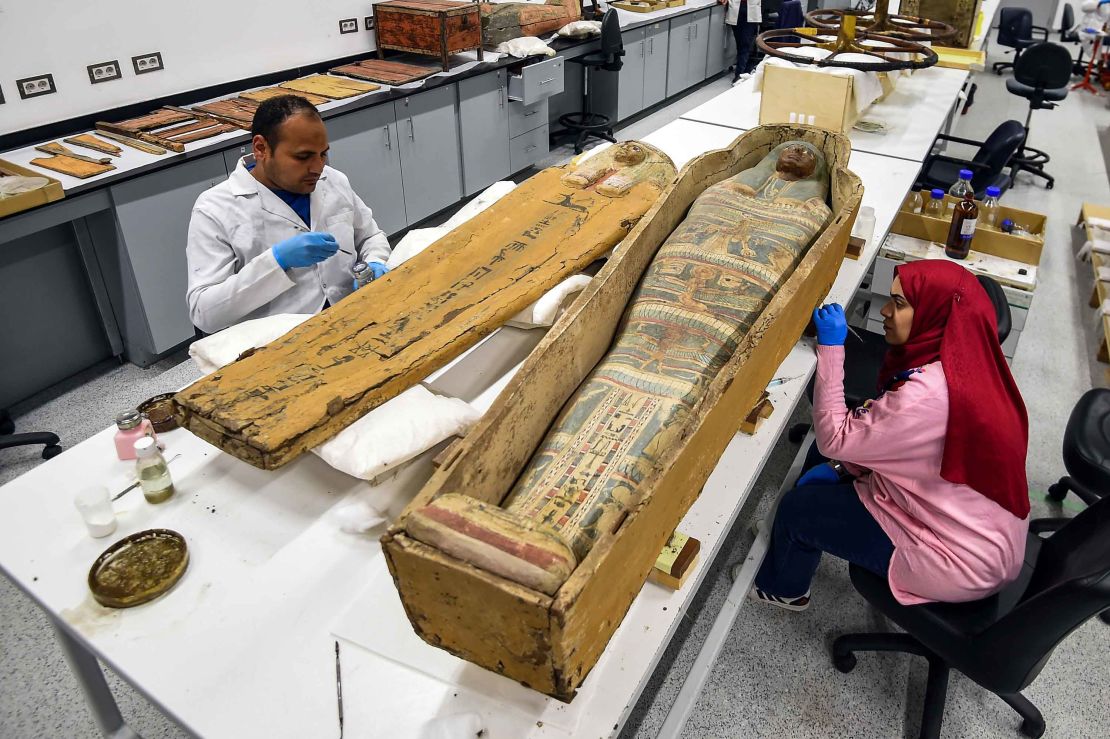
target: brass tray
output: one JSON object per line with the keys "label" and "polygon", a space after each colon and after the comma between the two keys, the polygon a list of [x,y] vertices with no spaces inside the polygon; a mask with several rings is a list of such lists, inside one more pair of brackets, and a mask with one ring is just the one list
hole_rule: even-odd
{"label": "brass tray", "polygon": [[130,535],[113,544],[96,559],[88,575],[88,585],[96,601],[102,605],[114,608],[126,608],[148,602],[170,590],[186,571],[189,558],[186,542],[179,533],[165,529],[152,529]]}
{"label": "brass tray", "polygon": [[144,401],[138,406],[138,410],[147,417],[156,433],[162,433],[178,428],[177,418],[174,414],[173,399],[175,393],[164,393],[150,398]]}

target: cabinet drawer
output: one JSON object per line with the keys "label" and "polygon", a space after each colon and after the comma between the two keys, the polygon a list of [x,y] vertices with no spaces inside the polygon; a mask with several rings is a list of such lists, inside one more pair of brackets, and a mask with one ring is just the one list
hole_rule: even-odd
{"label": "cabinet drawer", "polygon": [[565,60],[559,56],[545,61],[523,67],[520,75],[511,75],[509,79],[509,99],[531,105],[539,100],[564,92],[564,72]]}
{"label": "cabinet drawer", "polygon": [[533,130],[548,122],[548,111],[549,107],[547,97],[531,105],[526,105],[516,102],[509,102],[509,137],[513,138]]}
{"label": "cabinet drawer", "polygon": [[515,173],[534,164],[549,153],[549,126],[545,123],[544,125],[520,136],[512,138],[510,142],[510,155],[511,171]]}

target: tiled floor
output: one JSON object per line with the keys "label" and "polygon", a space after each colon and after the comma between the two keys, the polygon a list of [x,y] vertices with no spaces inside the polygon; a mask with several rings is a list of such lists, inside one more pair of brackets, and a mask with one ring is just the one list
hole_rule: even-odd
{"label": "tiled floor", "polygon": [[[851,676],[833,671],[826,652],[832,636],[846,631],[883,629],[885,625],[854,593],[841,563],[826,559],[814,585],[815,607],[800,615],[747,605],[741,612],[731,638],[714,669],[683,736],[696,737],[895,737],[916,735],[925,671],[920,660],[890,655],[864,655]],[[1073,260],[1069,230],[1082,200],[1110,203],[1110,188],[1097,134],[1110,125],[1105,101],[1072,94],[1059,109],[1034,115],[1032,143],[1053,153],[1052,171],[1060,177],[1052,192],[1025,179],[1006,196],[1006,203],[1049,214],[1050,228],[1035,301],[1013,368],[1027,400],[1032,424],[1029,469],[1035,516],[1050,512],[1038,493],[1062,473],[1059,448],[1063,428],[1074,400],[1093,384],[1102,384],[1102,369],[1088,360],[1092,355],[1094,315],[1084,301],[1090,287],[1090,269]],[[4,578],[0,578],[0,738],[98,736],[79,690],[40,610]],[[750,543],[749,523],[762,515],[797,449],[784,440],[765,468],[740,519],[621,736],[655,736],[728,590],[727,566],[743,558]],[[156,393],[176,389],[195,378],[195,370],[178,355],[148,370],[107,364],[13,409],[21,430],[54,429],[71,446],[109,424],[116,410]],[[1104,660],[1110,646],[1110,628],[1097,621],[1083,627],[1062,644],[1027,694],[1044,712],[1050,737],[1110,737],[1110,670]],[[944,737],[1016,737],[1017,717],[1000,701],[960,676],[950,686]],[[1003,79],[981,74],[977,104],[956,129],[962,136],[983,137],[1006,116],[1024,120],[1024,102],[1006,94]],[[129,722],[143,737],[185,737],[184,733],[108,669],[109,681]],[[645,135],[727,88],[727,80],[717,80],[619,131],[620,139]],[[37,465],[38,455],[29,449],[0,451],[0,483]],[[562,163],[573,153],[568,145],[556,148],[540,166]],[[796,416],[804,421],[809,407],[800,407]]]}

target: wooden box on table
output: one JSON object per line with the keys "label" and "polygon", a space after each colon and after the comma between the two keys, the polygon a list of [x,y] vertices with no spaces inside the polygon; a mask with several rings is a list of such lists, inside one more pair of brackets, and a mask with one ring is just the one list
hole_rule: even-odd
{"label": "wooden box on table", "polygon": [[[976,36],[979,26],[980,8],[982,0],[902,0],[898,12],[903,15],[916,16],[943,22],[953,26],[957,29],[955,38],[949,45],[956,47],[967,48]],[[983,21],[988,23],[992,20],[988,18]]]}
{"label": "wooden box on table", "polygon": [[65,198],[64,190],[60,181],[37,171],[33,171],[10,162],[0,159],[0,177],[10,176],[33,177],[43,177],[48,183],[37,189],[0,199],[0,217],[6,216]]}
{"label": "wooden box on table", "polygon": [[[803,331],[837,276],[863,192],[859,179],[846,169],[851,147],[846,137],[809,127],[766,126],[741,134],[729,148],[709,152],[690,162],[635,227],[563,318],[551,329],[491,407],[382,538],[388,565],[413,628],[426,642],[558,699],[569,701],[601,655],[646,580],[662,548],[694,501],[747,412],[758,402],[766,386]],[[417,539],[406,531],[407,519],[441,495],[457,492],[492,506],[500,506],[567,401],[608,350],[630,298],[658,249],[684,218],[693,201],[709,187],[753,166],[778,145],[799,138],[821,148],[830,166],[831,220],[760,314],[731,357],[711,381],[681,440],[661,452],[653,471],[641,484],[645,493],[612,530],[607,531],[552,596],[474,566]]]}
{"label": "wooden box on table", "polygon": [[[972,249],[979,252],[1035,266],[1039,264],[1044,244],[1046,217],[1041,214],[1000,205],[998,212],[998,222],[1009,219],[1027,231],[1030,235],[1018,235],[985,228],[977,228],[974,235]],[[910,211],[910,197],[903,204],[891,226],[890,232],[941,244],[946,242],[951,224],[951,211],[947,208],[957,201],[951,196],[945,195],[945,217],[938,218]],[[927,198],[929,193],[923,190],[922,195]]]}
{"label": "wooden box on table", "polygon": [[480,8],[477,3],[446,0],[390,0],[373,5],[378,55],[382,59],[386,49],[429,55],[439,57],[444,71],[449,71],[449,55],[477,48],[479,61],[483,59]]}

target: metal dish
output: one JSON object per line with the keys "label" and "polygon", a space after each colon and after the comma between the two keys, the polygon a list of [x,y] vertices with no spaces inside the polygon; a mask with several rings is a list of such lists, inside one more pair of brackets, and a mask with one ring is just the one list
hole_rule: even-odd
{"label": "metal dish", "polygon": [[174,413],[173,393],[166,393],[154,396],[144,401],[138,406],[138,410],[146,416],[151,423],[156,434],[178,429],[177,419]]}
{"label": "metal dish", "polygon": [[88,575],[88,585],[95,599],[102,605],[114,608],[126,608],[148,602],[170,590],[184,574],[189,560],[188,549],[184,538],[175,531],[164,529],[152,529],[130,535],[115,543],[101,554],[94,563]]}

